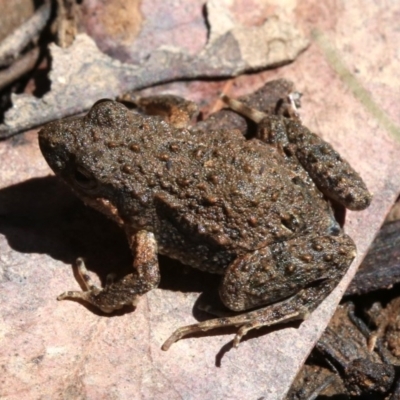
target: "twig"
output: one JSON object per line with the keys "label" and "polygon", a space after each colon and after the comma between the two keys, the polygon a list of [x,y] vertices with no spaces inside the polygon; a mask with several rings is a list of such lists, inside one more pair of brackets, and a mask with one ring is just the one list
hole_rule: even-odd
{"label": "twig", "polygon": [[39,56],[39,49],[36,47],[27,53],[19,59],[6,69],[0,71],[0,90],[7,86],[11,83],[15,81],[23,75],[28,72],[33,68],[37,61]]}
{"label": "twig", "polygon": [[78,25],[77,16],[78,8],[76,0],[57,0],[58,7],[57,9],[58,13],[57,18],[57,35],[58,45],[63,48],[69,47],[73,42],[78,32],[77,23]]}
{"label": "twig", "polygon": [[32,17],[13,32],[13,33],[6,37],[0,45],[0,66],[2,67],[10,65],[19,55],[23,50],[27,44],[36,38],[46,24],[50,16],[51,8],[50,3],[46,3],[40,7]]}

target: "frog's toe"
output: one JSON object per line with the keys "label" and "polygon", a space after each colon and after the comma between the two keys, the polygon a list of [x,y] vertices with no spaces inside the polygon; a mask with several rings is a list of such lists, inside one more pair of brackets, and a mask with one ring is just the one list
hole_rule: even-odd
{"label": "frog's toe", "polygon": [[84,291],[101,291],[101,288],[94,284],[89,274],[84,261],[83,258],[77,258],[75,263],[76,269],[77,267],[77,272],[82,281],[84,285],[86,290]]}
{"label": "frog's toe", "polygon": [[86,301],[91,302],[90,300],[91,296],[95,295],[101,292],[102,290],[101,288],[94,284],[89,274],[83,259],[82,258],[78,258],[75,263],[77,270],[77,272],[83,283],[85,290],[83,291],[68,291],[64,292],[57,297],[57,300],[74,299],[78,299]]}
{"label": "frog's toe", "polygon": [[66,291],[56,297],[58,301],[69,299],[79,299],[81,300],[90,302],[90,297],[93,293],[90,291]]}
{"label": "frog's toe", "polygon": [[251,330],[257,328],[257,324],[251,323],[250,323],[240,327],[234,338],[233,343],[233,347],[237,348],[243,336],[244,336]]}

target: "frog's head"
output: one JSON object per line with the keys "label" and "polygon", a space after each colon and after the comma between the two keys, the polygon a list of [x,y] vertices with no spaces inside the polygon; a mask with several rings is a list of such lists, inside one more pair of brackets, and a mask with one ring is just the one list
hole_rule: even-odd
{"label": "frog's head", "polygon": [[143,125],[143,117],[128,110],[123,104],[110,100],[101,100],[94,105],[86,116],[74,118],[67,118],[47,124],[39,133],[39,143],[42,153],[52,170],[65,181],[84,200],[99,198],[114,201],[118,191],[126,182],[126,176],[123,171],[124,164],[120,161],[127,157],[126,153],[130,152],[131,159],[133,151],[128,148],[135,136],[135,126]]}

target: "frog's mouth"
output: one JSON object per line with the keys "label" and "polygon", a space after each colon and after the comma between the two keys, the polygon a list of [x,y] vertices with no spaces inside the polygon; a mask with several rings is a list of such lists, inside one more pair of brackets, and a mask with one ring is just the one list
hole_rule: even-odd
{"label": "frog's mouth", "polygon": [[75,132],[76,118],[67,118],[60,121],[54,121],[47,124],[39,131],[38,136],[39,146],[44,157],[54,173],[61,176],[65,175],[66,171],[71,166],[71,151],[75,146],[76,136]]}
{"label": "frog's mouth", "polygon": [[43,156],[53,171],[57,174],[63,169],[65,168],[66,162],[65,157],[63,157],[64,153],[55,136],[52,132],[56,125],[52,123],[49,123],[39,131],[38,137],[39,141],[39,146]]}

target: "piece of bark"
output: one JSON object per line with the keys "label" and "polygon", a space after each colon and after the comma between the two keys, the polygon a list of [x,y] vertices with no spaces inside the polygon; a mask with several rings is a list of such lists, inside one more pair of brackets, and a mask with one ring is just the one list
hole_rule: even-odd
{"label": "piece of bark", "polygon": [[316,345],[311,355],[297,376],[286,399],[284,400],[313,399],[320,395],[330,398],[353,396],[350,398],[359,399],[369,398],[386,400],[393,391],[393,384],[395,376],[395,370],[392,358],[380,339],[371,347],[371,339],[374,334],[361,318],[355,315],[353,303],[345,303],[338,307],[332,319]]}
{"label": "piece of bark", "polygon": [[351,283],[347,289],[345,295],[364,294],[375,290],[387,288],[388,289],[400,281],[400,220],[384,224],[379,233]]}
{"label": "piece of bark", "polygon": [[400,199],[397,199],[396,203],[394,205],[388,214],[386,218],[385,222],[391,222],[395,221],[400,220]]}
{"label": "piece of bark", "polygon": [[[52,43],[50,47],[52,58],[52,69],[50,73],[51,90],[40,99],[23,94],[12,96],[13,107],[4,114],[4,123],[0,125],[0,138],[6,138],[22,130],[37,126],[54,119],[78,113],[88,109],[97,100],[103,98],[113,98],[123,93],[159,83],[179,79],[192,79],[200,77],[226,77],[287,63],[295,59],[307,46],[308,42],[296,28],[276,17],[271,17],[260,26],[248,27],[236,25],[228,18],[229,23],[225,23],[224,28],[214,33],[213,24],[220,24],[224,11],[213,2],[209,2],[207,9],[211,32],[209,41],[206,46],[200,53],[193,55],[174,47],[163,47],[153,52],[147,60],[138,65],[125,64],[111,58],[100,51],[90,37],[81,33],[69,48],[62,49]],[[225,18],[230,13],[225,9]]]}
{"label": "piece of bark", "polygon": [[22,56],[17,60],[10,66],[4,70],[0,70],[0,90],[7,86],[18,79],[25,74],[32,70],[38,60],[39,56],[39,48],[36,47],[27,53]]}

